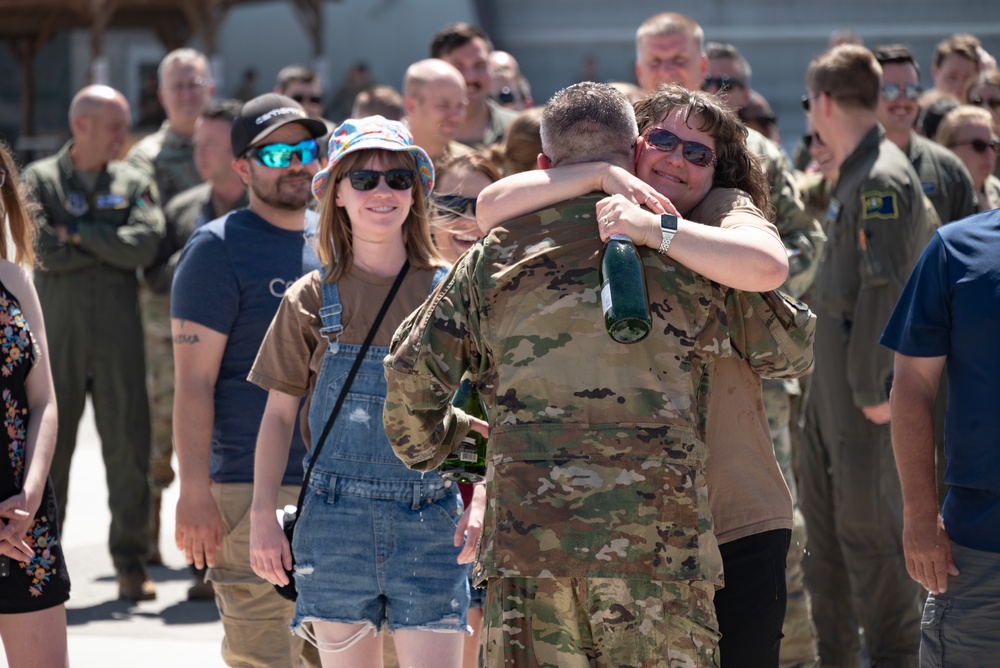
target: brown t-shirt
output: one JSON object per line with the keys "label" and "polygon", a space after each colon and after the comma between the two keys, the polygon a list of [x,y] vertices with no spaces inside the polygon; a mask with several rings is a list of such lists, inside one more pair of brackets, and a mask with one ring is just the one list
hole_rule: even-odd
{"label": "brown t-shirt", "polygon": [[[709,455],[706,475],[710,506],[715,522],[715,533],[720,544],[767,531],[792,528],[792,506],[790,494],[775,457],[761,393],[761,378],[743,361],[733,358],[720,358],[713,364],[706,433]],[[768,230],[780,239],[774,225],[767,223],[745,193],[734,189],[714,188],[686,218],[696,222],[725,228],[748,225]],[[757,222],[733,221],[735,213],[750,213],[757,217]]]}
{"label": "brown t-shirt", "polygon": [[[320,334],[321,322],[319,312],[322,305],[322,290],[320,272],[314,271],[297,280],[286,292],[265,336],[248,378],[250,382],[269,390],[274,389],[293,396],[306,398],[300,418],[300,425],[307,447],[311,446],[308,424],[309,404],[329,341]],[[342,307],[341,324],[345,327],[339,338],[340,343],[362,344],[396,277],[379,277],[368,274],[354,265],[337,283]],[[371,345],[388,347],[395,330],[406,317],[425,301],[430,292],[435,271],[410,268],[379,328]]]}

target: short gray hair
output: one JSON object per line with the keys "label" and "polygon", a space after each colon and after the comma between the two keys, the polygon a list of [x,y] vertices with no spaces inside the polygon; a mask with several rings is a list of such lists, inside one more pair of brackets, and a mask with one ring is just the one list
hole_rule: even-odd
{"label": "short gray hair", "polygon": [[542,115],[540,132],[543,152],[554,165],[596,161],[603,161],[627,168],[631,166],[633,147],[638,134],[634,110],[626,97],[614,87],[604,83],[582,82],[558,91],[547,104]]}
{"label": "short gray hair", "polygon": [[180,48],[169,52],[161,61],[158,67],[158,81],[159,87],[163,88],[167,70],[176,63],[189,63],[201,68],[204,72],[207,80],[211,81],[211,73],[207,57],[201,52],[191,48]]}

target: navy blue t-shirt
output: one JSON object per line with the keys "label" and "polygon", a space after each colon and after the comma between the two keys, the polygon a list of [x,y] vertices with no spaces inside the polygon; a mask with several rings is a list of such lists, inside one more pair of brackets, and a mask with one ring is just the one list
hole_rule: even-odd
{"label": "navy blue t-shirt", "polygon": [[[306,231],[289,231],[272,225],[248,209],[240,209],[207,224],[195,231],[185,246],[175,272],[171,296],[171,318],[189,320],[217,331],[228,337],[215,389],[215,410],[210,459],[210,478],[223,484],[252,482],[256,440],[268,392],[246,380],[265,334],[278,308],[286,288],[302,276],[321,267],[313,249],[317,215],[308,211]],[[305,446],[296,420],[289,458],[281,484],[301,484],[303,475],[302,464]]]}
{"label": "navy blue t-shirt", "polygon": [[950,539],[963,546],[988,552],[1000,552],[1000,410],[996,399],[1000,383],[1000,210],[994,210],[942,226],[924,251],[903,292],[881,338],[881,344],[910,357],[947,357],[948,401],[945,428],[945,481],[948,486],[941,514]]}

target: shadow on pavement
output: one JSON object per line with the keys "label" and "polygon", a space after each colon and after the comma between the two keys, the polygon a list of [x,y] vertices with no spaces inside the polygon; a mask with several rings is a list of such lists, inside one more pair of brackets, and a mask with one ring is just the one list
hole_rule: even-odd
{"label": "shadow on pavement", "polygon": [[106,621],[128,621],[139,618],[152,619],[159,619],[166,625],[199,624],[212,623],[219,620],[218,611],[213,601],[184,601],[165,608],[159,612],[148,612],[139,610],[135,604],[121,600],[112,600],[88,607],[80,608],[67,608],[67,625],[71,627]]}
{"label": "shadow on pavement", "polygon": [[[177,581],[191,581],[193,576],[188,567],[179,568],[175,568],[164,566],[151,566],[147,568],[147,572],[151,580],[158,583]],[[113,574],[107,574],[95,578],[94,581],[99,583],[116,582],[117,576]]]}

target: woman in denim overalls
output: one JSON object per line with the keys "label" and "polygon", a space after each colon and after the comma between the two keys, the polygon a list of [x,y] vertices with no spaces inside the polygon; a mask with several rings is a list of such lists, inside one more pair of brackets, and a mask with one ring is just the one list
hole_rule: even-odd
{"label": "woman in denim overalls", "polygon": [[[320,436],[377,312],[400,270],[408,271],[359,369],[312,472],[294,538],[295,578],[298,596],[292,630],[318,645],[324,666],[382,666],[382,628],[392,632],[401,666],[460,666],[469,597],[466,566],[457,563],[456,530],[462,507],[457,488],[433,472],[422,475],[406,468],[392,453],[381,423],[386,389],[382,364],[391,335],[402,319],[418,306],[446,272],[431,240],[424,207],[433,185],[433,166],[402,124],[378,116],[345,121],[331,136],[329,165],[314,178],[312,190],[321,203],[317,253],[325,268],[300,279],[287,291],[258,355],[249,380],[270,390],[257,444],[254,497],[251,513],[251,563],[256,573],[273,584],[286,584],[292,553],[275,517],[277,491],[302,395],[308,396],[308,425],[312,440]],[[312,442],[306,464],[319,445]]]}

